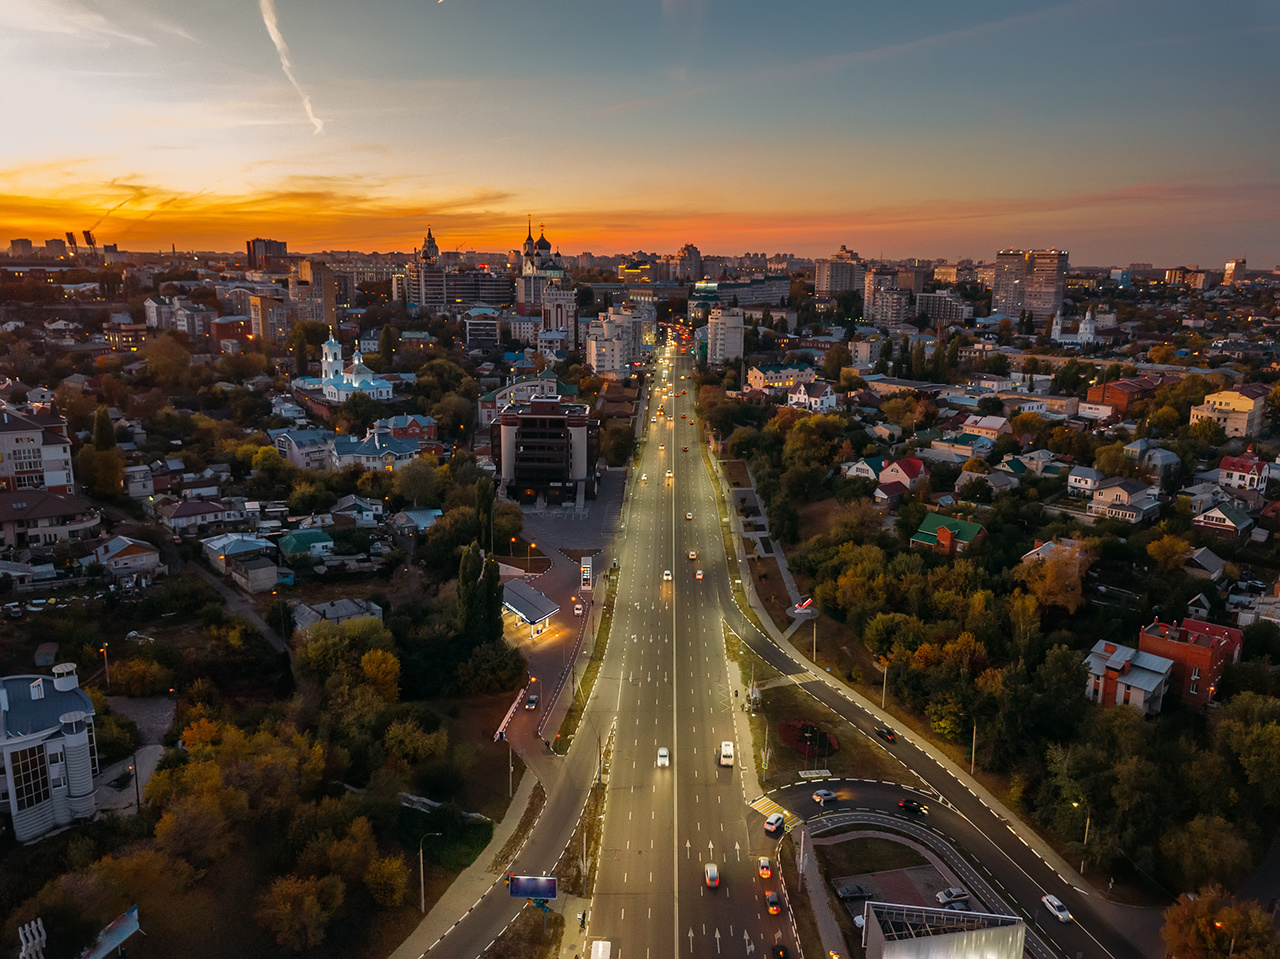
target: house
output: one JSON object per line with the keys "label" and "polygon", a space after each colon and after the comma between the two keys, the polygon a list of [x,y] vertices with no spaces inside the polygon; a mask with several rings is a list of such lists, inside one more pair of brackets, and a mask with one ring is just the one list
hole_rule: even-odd
{"label": "house", "polygon": [[16,841],[27,843],[76,820],[91,820],[97,812],[94,777],[99,771],[94,725],[95,708],[89,695],[80,688],[74,663],[54,665],[51,676],[33,675],[13,675],[0,678],[0,744],[5,800]]}
{"label": "house", "polygon": [[333,539],[327,533],[320,529],[304,529],[292,531],[280,537],[279,542],[279,549],[282,555],[292,555],[302,553],[308,554],[313,558],[319,558],[333,553]]}
{"label": "house", "polygon": [[895,424],[882,422],[872,426],[868,432],[883,443],[894,444],[901,440],[903,433],[902,429]]}
{"label": "house", "polygon": [[798,383],[811,382],[816,379],[816,371],[811,367],[788,364],[763,364],[749,368],[747,375],[748,385],[753,389],[769,391],[780,390],[789,390]]}
{"label": "house", "polygon": [[911,545],[933,550],[944,555],[953,556],[983,541],[986,535],[985,529],[979,524],[958,518],[932,513],[927,516],[911,539]]}
{"label": "house", "polygon": [[1020,485],[1020,480],[1009,472],[997,470],[989,472],[981,472],[962,470],[953,488],[957,496],[970,483],[976,481],[980,482],[987,486],[993,498],[1003,493],[1017,489]]}
{"label": "house", "polygon": [[1179,499],[1186,496],[1192,515],[1198,514],[1206,511],[1227,498],[1223,490],[1216,483],[1202,482],[1183,488],[1178,494]]}
{"label": "house", "polygon": [[974,457],[985,458],[991,453],[994,447],[994,443],[990,438],[970,433],[962,433],[955,436],[935,440],[930,443],[930,448],[936,451],[954,454],[963,458],[961,462]]}
{"label": "house", "polygon": [[229,571],[234,584],[243,590],[251,594],[263,593],[274,589],[280,580],[280,574],[275,561],[263,555],[256,555],[243,558],[234,558],[229,561]]}
{"label": "house", "polygon": [[892,509],[897,507],[908,490],[901,482],[895,481],[879,485],[874,492],[873,497],[875,505]]}
{"label": "house", "polygon": [[1187,603],[1187,615],[1196,619],[1207,619],[1211,612],[1212,608],[1211,604],[1206,594],[1202,592]]}
{"label": "house", "polygon": [[907,489],[912,491],[922,488],[927,488],[929,484],[930,474],[928,469],[920,459],[913,457],[905,457],[891,463],[882,470],[878,477],[881,486],[896,482],[900,483]]}
{"label": "house", "polygon": [[136,585],[143,586],[162,570],[160,550],[147,542],[123,536],[114,536],[80,561],[83,566],[98,564],[102,566],[116,579],[131,577]]}
{"label": "house", "polygon": [[1182,568],[1190,577],[1206,579],[1216,582],[1223,577],[1225,569],[1224,560],[1207,547],[1201,547],[1193,552],[1184,563]]}
{"label": "house", "polygon": [[176,500],[168,498],[156,504],[155,512],[162,524],[177,533],[192,532],[201,530],[211,527],[244,520],[244,513],[242,509],[214,500]]}
{"label": "house", "polygon": [[1228,437],[1257,436],[1261,430],[1271,386],[1261,383],[1249,383],[1233,389],[1223,390],[1206,396],[1204,403],[1191,409],[1189,422],[1194,423],[1204,419],[1212,419],[1222,427]]}
{"label": "house", "polygon": [[1211,702],[1220,683],[1224,667],[1227,663],[1238,664],[1242,652],[1243,634],[1241,630],[1185,618],[1180,625],[1169,625],[1156,620],[1139,631],[1139,648],[1142,652],[1173,661],[1171,686],[1184,704],[1198,708],[1204,707]]}
{"label": "house", "polygon": [[1220,486],[1230,489],[1265,490],[1268,479],[1268,466],[1258,459],[1251,446],[1244,455],[1236,456],[1224,456],[1219,463],[1217,481]]}
{"label": "house", "polygon": [[87,499],[76,496],[62,496],[40,489],[27,489],[14,492],[0,492],[0,547],[51,552],[58,543],[74,542],[96,537],[101,517]]}
{"label": "house", "polygon": [[339,624],[353,619],[368,618],[383,619],[383,610],[377,603],[363,599],[340,599],[335,601],[310,605],[301,602],[293,606],[292,610],[295,630],[304,630],[319,622],[328,622]]}
{"label": "house", "polygon": [[1172,660],[1104,640],[1099,640],[1085,659],[1089,675],[1086,684],[1086,695],[1090,702],[1105,706],[1126,704],[1139,708],[1146,716],[1157,714],[1162,708],[1164,696],[1170,685],[1174,664]]}
{"label": "house", "polygon": [[238,560],[245,560],[265,555],[275,555],[277,551],[276,545],[268,540],[246,533],[226,533],[200,541],[206,560],[220,573],[227,574],[231,563]]}
{"label": "house", "polygon": [[339,435],[329,441],[331,469],[339,469],[354,465],[360,466],[366,469],[392,472],[399,469],[418,458],[421,450],[419,442],[416,438],[404,437],[398,439],[385,430],[372,430],[362,439],[348,435]]}
{"label": "house", "polygon": [[854,462],[841,464],[841,471],[844,477],[851,479],[863,478],[879,482],[880,474],[888,461],[888,457],[864,457]]}
{"label": "house", "polygon": [[829,382],[818,380],[808,382],[799,382],[788,391],[787,406],[809,410],[813,412],[826,412],[836,408],[836,395]]}
{"label": "house", "polygon": [[356,494],[350,494],[339,499],[330,511],[334,516],[342,515],[349,516],[357,527],[376,527],[381,522],[384,512],[384,503],[380,500],[363,497]]}
{"label": "house", "polygon": [[147,498],[155,494],[155,485],[151,469],[145,465],[126,466],[124,480],[124,492],[128,497],[139,500]]}
{"label": "house", "polygon": [[291,430],[272,431],[277,450],[283,459],[302,469],[327,469],[330,464],[330,442],[336,435],[333,431],[316,429]]}
{"label": "house", "polygon": [[1139,480],[1119,477],[1110,477],[1100,482],[1095,489],[1087,511],[1091,515],[1120,520],[1134,524],[1154,518],[1159,514],[1159,503],[1151,493],[1149,485]]}
{"label": "house", "polygon": [[1231,503],[1222,503],[1194,517],[1192,521],[1193,525],[1224,538],[1238,538],[1247,534],[1254,525],[1253,520],[1241,509]]}
{"label": "house", "polygon": [[984,437],[994,442],[1001,436],[1012,432],[1009,420],[1002,416],[980,416],[975,414],[968,417],[963,424],[963,432]]}
{"label": "house", "polygon": [[401,536],[419,534],[429,529],[444,514],[441,509],[422,509],[407,509],[392,515],[390,525],[394,533]]}
{"label": "house", "polygon": [[1072,538],[1062,538],[1049,541],[1036,540],[1034,548],[1021,556],[1021,562],[1025,563],[1046,560],[1055,555],[1074,551],[1078,562],[1083,559],[1080,541]]}

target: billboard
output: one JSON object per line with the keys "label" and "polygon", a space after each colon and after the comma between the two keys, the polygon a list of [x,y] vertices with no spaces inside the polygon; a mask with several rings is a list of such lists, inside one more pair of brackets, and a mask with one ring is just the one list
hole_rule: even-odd
{"label": "billboard", "polygon": [[511,898],[517,898],[551,900],[557,899],[557,878],[553,876],[524,876],[510,875],[508,879]]}
{"label": "billboard", "polygon": [[581,561],[581,588],[589,591],[592,587],[592,561],[590,557],[584,557]]}

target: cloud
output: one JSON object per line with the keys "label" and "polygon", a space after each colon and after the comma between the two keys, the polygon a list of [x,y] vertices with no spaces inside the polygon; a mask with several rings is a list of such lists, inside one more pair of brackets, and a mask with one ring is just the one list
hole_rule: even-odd
{"label": "cloud", "polygon": [[288,79],[299,96],[307,116],[315,128],[314,134],[323,133],[324,121],[318,118],[313,111],[310,98],[295,76],[288,46],[279,28],[278,19],[274,0],[259,0],[259,5],[265,26],[278,53],[282,69]]}
{"label": "cloud", "polygon": [[73,0],[0,0],[0,22],[4,22],[7,30],[20,30],[61,36],[98,46],[106,46],[115,40],[123,40],[141,46],[154,46],[153,42],[145,37],[125,31],[102,15]]}

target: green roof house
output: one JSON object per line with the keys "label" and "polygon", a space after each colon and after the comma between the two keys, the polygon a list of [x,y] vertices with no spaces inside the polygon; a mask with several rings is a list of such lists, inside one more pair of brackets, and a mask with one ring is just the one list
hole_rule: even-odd
{"label": "green roof house", "polygon": [[953,556],[982,541],[986,535],[985,529],[979,524],[958,518],[931,513],[925,519],[911,540],[911,545],[933,550],[944,555]]}
{"label": "green roof house", "polygon": [[333,550],[333,540],[325,531],[316,529],[304,529],[290,532],[282,536],[279,541],[279,549],[282,555],[290,555],[298,553],[307,553],[313,557],[318,557],[331,554]]}

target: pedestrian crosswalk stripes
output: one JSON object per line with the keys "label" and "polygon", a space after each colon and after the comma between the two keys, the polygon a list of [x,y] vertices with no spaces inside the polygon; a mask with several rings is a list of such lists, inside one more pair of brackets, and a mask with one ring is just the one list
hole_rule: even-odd
{"label": "pedestrian crosswalk stripes", "polygon": [[763,796],[750,803],[750,807],[766,817],[776,813],[782,813],[785,820],[785,825],[788,832],[804,822],[802,818],[792,813],[767,796]]}

